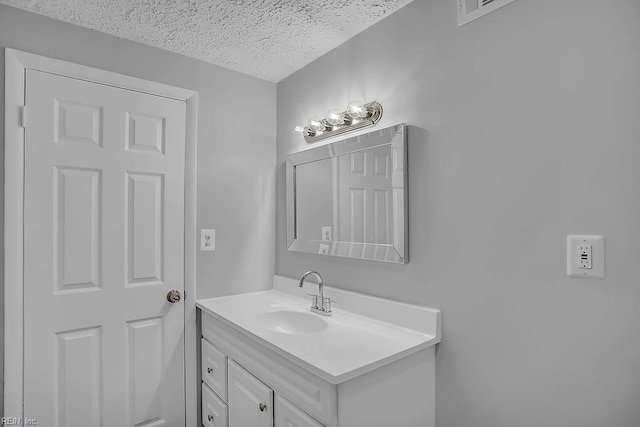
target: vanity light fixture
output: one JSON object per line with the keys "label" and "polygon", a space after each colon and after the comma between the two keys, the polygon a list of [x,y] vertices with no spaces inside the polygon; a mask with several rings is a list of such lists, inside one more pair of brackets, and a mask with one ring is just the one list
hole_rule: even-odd
{"label": "vanity light fixture", "polygon": [[345,122],[344,114],[337,109],[332,109],[328,111],[326,119],[327,123],[333,126],[344,124]]}
{"label": "vanity light fixture", "polygon": [[310,131],[316,132],[320,131],[325,128],[325,124],[323,123],[323,119],[317,116],[314,116],[310,118],[308,122],[307,129],[312,130]]}
{"label": "vanity light fixture", "polygon": [[341,111],[337,109],[329,110],[325,118],[314,116],[309,119],[306,127],[302,126],[296,126],[294,130],[297,132],[302,133],[307,143],[313,143],[324,139],[343,134],[374,125],[381,119],[383,112],[382,105],[375,101],[366,104],[358,101],[353,101],[348,104],[346,111]]}
{"label": "vanity light fixture", "polygon": [[357,101],[353,101],[348,104],[347,109],[347,113],[351,118],[356,119],[361,118],[366,116],[367,112],[366,108],[365,108],[361,102]]}

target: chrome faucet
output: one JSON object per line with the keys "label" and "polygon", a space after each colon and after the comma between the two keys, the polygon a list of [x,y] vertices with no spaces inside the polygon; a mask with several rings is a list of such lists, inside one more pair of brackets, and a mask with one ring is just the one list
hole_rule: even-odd
{"label": "chrome faucet", "polygon": [[307,277],[311,275],[315,276],[317,280],[318,284],[319,290],[320,295],[314,294],[307,294],[313,298],[312,299],[311,311],[322,315],[329,316],[332,314],[331,305],[331,298],[325,298],[323,294],[323,285],[322,278],[318,272],[314,271],[307,271],[301,278],[299,283],[299,287],[303,287],[304,282]]}

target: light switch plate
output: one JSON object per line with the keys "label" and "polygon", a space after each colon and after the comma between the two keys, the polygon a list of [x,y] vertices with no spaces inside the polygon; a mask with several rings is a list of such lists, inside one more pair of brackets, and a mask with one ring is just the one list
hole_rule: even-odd
{"label": "light switch plate", "polygon": [[602,279],[605,275],[605,270],[604,237],[600,235],[569,235],[567,238],[567,274],[569,277]]}
{"label": "light switch plate", "polygon": [[215,251],[215,229],[201,229],[200,251]]}
{"label": "light switch plate", "polygon": [[322,237],[322,241],[331,241],[332,239],[332,226],[323,226],[321,229]]}

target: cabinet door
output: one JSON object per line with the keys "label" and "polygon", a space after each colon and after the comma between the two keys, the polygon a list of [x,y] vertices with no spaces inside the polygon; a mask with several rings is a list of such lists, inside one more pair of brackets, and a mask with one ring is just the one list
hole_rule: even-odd
{"label": "cabinet door", "polygon": [[298,408],[288,400],[279,395],[275,395],[275,406],[274,410],[275,418],[275,427],[323,427],[323,425]]}
{"label": "cabinet door", "polygon": [[229,359],[228,366],[228,395],[229,427],[273,427],[273,391],[235,362]]}

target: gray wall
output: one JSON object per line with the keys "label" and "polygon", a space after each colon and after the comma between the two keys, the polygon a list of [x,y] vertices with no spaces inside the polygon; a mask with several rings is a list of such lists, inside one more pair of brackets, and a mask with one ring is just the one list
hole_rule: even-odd
{"label": "gray wall", "polygon": [[296,187],[299,197],[296,204],[297,216],[296,226],[297,230],[297,237],[304,240],[322,240],[322,226],[333,226],[334,205],[333,194],[333,159],[329,158],[324,160],[299,165],[296,169]]}
{"label": "gray wall", "polygon": [[[198,148],[198,228],[208,227],[215,228],[217,233],[216,252],[199,252],[197,258],[197,290],[200,298],[264,289],[269,287],[274,268],[275,176],[275,117],[276,85],[245,75],[159,49],[139,44],[57,21],[0,4],[0,48],[8,47],[198,91],[199,95]],[[0,84],[0,135],[4,135],[4,84]],[[0,60],[0,83],[4,81],[4,55]]]}
{"label": "gray wall", "polygon": [[[637,427],[640,423],[640,298],[636,249],[640,236],[640,6],[639,0],[520,0],[458,29],[455,0],[417,0],[279,83],[277,95],[277,274],[298,277],[309,268],[318,269],[330,285],[440,308],[443,313],[443,341],[437,353],[436,410],[438,427]],[[378,128],[406,121],[409,127],[410,263],[398,266],[287,252],[285,248],[284,160],[288,154],[309,147],[291,129],[309,117],[346,104],[353,99],[381,101],[386,114]],[[606,238],[606,280],[588,280],[565,277],[565,239],[567,234],[604,234]]]}

